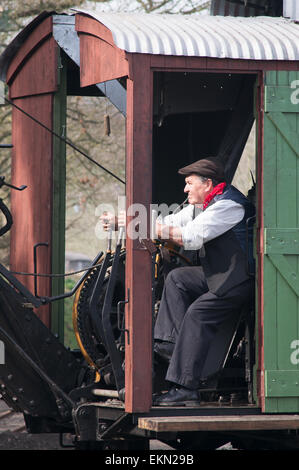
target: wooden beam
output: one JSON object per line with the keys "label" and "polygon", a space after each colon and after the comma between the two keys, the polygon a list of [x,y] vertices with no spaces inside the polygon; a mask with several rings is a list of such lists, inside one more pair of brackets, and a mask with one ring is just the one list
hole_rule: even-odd
{"label": "wooden beam", "polygon": [[166,417],[149,417],[139,418],[138,423],[138,428],[156,432],[203,431],[239,431],[268,430],[299,429],[299,415],[244,415],[242,416],[188,416]]}
{"label": "wooden beam", "polygon": [[[33,252],[34,245],[47,242],[48,246],[39,246],[37,256],[37,273],[51,273],[52,241],[53,197],[53,138],[50,132],[16,108],[12,106],[12,170],[11,177],[12,183],[18,186],[22,184],[28,185],[24,192],[11,191],[11,209],[14,219],[10,237],[11,248],[10,267],[12,271],[33,273],[34,269]],[[48,18],[36,29],[20,49],[9,70],[11,77],[9,84],[10,97],[18,107],[39,121],[48,128],[52,129],[53,123],[53,109],[54,93],[57,89],[57,45],[54,39],[48,35],[52,27],[52,18]],[[51,280],[46,277],[39,277],[37,284],[39,296],[51,296]],[[39,308],[36,312],[48,328],[51,322],[50,314],[51,306],[47,305]],[[18,280],[34,293],[34,281],[32,276],[18,276]]]}
{"label": "wooden beam", "polygon": [[[127,412],[147,411],[151,408],[152,398],[152,308],[151,273],[151,258],[149,253],[138,241],[128,229],[127,232],[126,247],[127,251],[126,266],[126,292],[130,291],[130,300],[126,307],[126,327],[129,331],[129,338],[127,335],[125,364],[126,384],[125,407]],[[127,129],[126,193],[127,201],[127,209],[137,203],[146,207],[148,221],[147,225],[148,237],[150,232],[149,215],[152,194],[152,94],[153,86],[148,57],[144,55],[143,60],[133,65],[134,75],[134,80],[127,79]],[[136,215],[127,213],[128,224],[133,225]]]}
{"label": "wooden beam", "polygon": [[[33,246],[38,243],[48,243],[48,247],[44,246],[38,249],[37,273],[51,273],[52,215],[52,186],[53,182],[52,165],[52,135],[13,106],[12,113],[12,168],[11,179],[12,183],[18,186],[22,184],[28,185],[24,192],[12,191],[11,196],[11,210],[14,218],[14,222],[10,234],[11,251],[10,264],[11,270],[32,273],[34,269],[33,258]],[[15,104],[51,129],[53,114],[53,95],[49,94],[38,95],[14,100]],[[51,279],[42,276],[38,281],[38,296],[51,296]],[[50,321],[50,305],[39,308],[38,312],[40,319],[49,327]],[[34,291],[34,281],[32,276],[18,276],[18,280],[22,282],[33,294]]]}
{"label": "wooden beam", "polygon": [[[53,137],[53,182],[52,205],[52,269],[51,273],[65,273],[65,217],[66,209],[65,205],[66,195],[66,143],[54,136]],[[58,91],[54,94],[53,101],[53,129],[59,136],[64,134],[66,127],[67,77],[67,66],[64,58],[58,49],[59,58],[58,77]],[[53,333],[58,335],[59,339],[63,344],[64,338],[64,299],[51,303],[51,329]],[[52,277],[51,292],[53,296],[61,294],[65,291],[65,278],[61,277]]]}

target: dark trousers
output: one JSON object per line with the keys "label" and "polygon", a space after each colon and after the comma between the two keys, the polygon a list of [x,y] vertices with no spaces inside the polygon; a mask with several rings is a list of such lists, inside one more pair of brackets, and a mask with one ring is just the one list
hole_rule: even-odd
{"label": "dark trousers", "polygon": [[174,349],[166,376],[166,380],[194,389],[199,388],[201,374],[210,345],[221,323],[237,310],[241,310],[242,306],[252,299],[254,284],[252,280],[247,281],[231,289],[224,295],[219,297],[209,291],[203,271],[201,267],[183,267],[172,270],[166,279],[154,332],[154,338],[174,343]]}

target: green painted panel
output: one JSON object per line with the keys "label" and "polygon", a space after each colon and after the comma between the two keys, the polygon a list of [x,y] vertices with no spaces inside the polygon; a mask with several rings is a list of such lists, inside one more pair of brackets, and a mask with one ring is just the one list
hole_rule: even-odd
{"label": "green painted panel", "polygon": [[263,214],[265,227],[277,227],[277,171],[276,164],[277,142],[277,130],[273,123],[268,118],[264,118],[264,128],[263,169],[263,187],[265,200],[264,203],[265,209]]}
{"label": "green painted panel", "polygon": [[290,123],[287,116],[280,112],[265,113],[265,118],[270,119],[275,126],[282,135],[291,148],[295,153],[295,154],[299,156],[299,148],[298,144],[299,140],[299,134],[297,131],[293,131],[290,126]]}
{"label": "green painted panel", "polygon": [[268,71],[265,75],[265,80],[264,78],[265,84],[266,85],[277,85],[277,72],[275,71]]}
{"label": "green painted panel", "polygon": [[[52,228],[52,272],[56,274],[63,274],[65,270],[65,199],[66,177],[66,150],[65,143],[53,135],[53,205]],[[66,87],[66,72],[67,68],[60,57],[60,51],[58,48],[58,90],[55,94],[54,98],[53,121],[53,130],[59,135],[64,135],[66,127],[66,98],[67,94]],[[62,343],[64,339],[64,299],[51,303],[51,329],[54,334],[57,334]],[[64,277],[54,277],[52,280],[52,296],[58,295],[64,293]]]}
{"label": "green painted panel", "polygon": [[265,228],[264,231],[264,237],[265,245],[264,254],[299,254],[299,228]]}
{"label": "green painted panel", "polygon": [[266,397],[266,412],[269,413],[298,413],[298,399],[296,398],[284,397]]}
{"label": "green painted panel", "polygon": [[299,370],[265,370],[265,396],[270,397],[299,397]]}
{"label": "green painted panel", "polygon": [[299,274],[293,270],[291,266],[288,262],[284,257],[285,256],[281,255],[271,254],[273,255],[269,255],[269,258],[278,271],[288,283],[289,287],[291,287],[297,296],[299,296]]}
{"label": "green painted panel", "polygon": [[263,318],[264,334],[263,340],[264,346],[264,361],[268,369],[277,369],[277,297],[275,293],[277,292],[277,271],[269,259],[265,256],[264,263],[264,279],[268,280],[264,284],[264,320]]}
{"label": "green painted panel", "polygon": [[264,372],[265,390],[264,408],[266,412],[299,412],[299,406],[299,372],[299,328],[299,159],[299,103],[290,103],[290,93],[293,81],[299,79],[299,72],[274,72],[265,73],[265,103],[263,145],[263,189],[264,249],[263,290],[264,290],[263,319]]}
{"label": "green painted panel", "polygon": [[290,86],[265,86],[265,112],[269,112],[274,111],[295,113],[299,112],[299,101],[298,96],[297,89]]}
{"label": "green painted panel", "polygon": [[299,73],[298,69],[293,71],[268,71],[265,75],[264,80],[265,86],[270,85],[277,85],[275,86],[281,85],[292,86],[292,82],[294,87],[297,85],[293,83],[295,80],[299,80]]}

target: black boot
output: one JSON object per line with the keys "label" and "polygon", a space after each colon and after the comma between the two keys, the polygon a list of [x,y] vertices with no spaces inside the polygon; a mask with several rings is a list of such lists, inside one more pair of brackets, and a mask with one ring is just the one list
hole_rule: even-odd
{"label": "black boot", "polygon": [[179,385],[174,385],[168,392],[154,397],[153,404],[155,406],[200,406],[200,395],[198,391],[189,389]]}

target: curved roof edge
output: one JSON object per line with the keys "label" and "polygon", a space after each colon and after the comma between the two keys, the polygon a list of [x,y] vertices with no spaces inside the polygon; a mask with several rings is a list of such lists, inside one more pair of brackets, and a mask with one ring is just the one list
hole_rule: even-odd
{"label": "curved roof edge", "polygon": [[24,42],[31,33],[43,20],[52,15],[57,13],[53,11],[44,11],[39,15],[32,20],[25,28],[21,30],[4,50],[0,57],[0,80],[6,82],[6,76],[7,70],[11,61],[23,44]]}
{"label": "curved roof edge", "polygon": [[188,15],[173,14],[119,13],[106,13],[75,8],[74,11],[91,17],[103,24],[111,31],[115,45],[126,52],[166,55],[257,60],[281,60],[294,61],[299,60],[299,27],[294,21],[281,17],[270,17],[266,16],[246,17],[213,16],[196,14]]}
{"label": "curved roof edge", "polygon": [[[80,9],[72,9],[74,14],[62,13],[68,16],[74,16],[75,13],[81,13],[89,16],[100,22],[110,30],[116,46],[127,52],[132,52],[165,55],[172,55],[255,60],[283,60],[294,61],[299,60],[299,26],[295,21],[283,18],[271,17],[228,17],[193,14],[194,15],[130,13],[101,13]],[[35,28],[48,17],[58,14],[54,11],[44,11],[30,22],[24,29],[20,31],[3,52],[0,57],[0,80],[5,82],[7,70],[13,58]]]}

